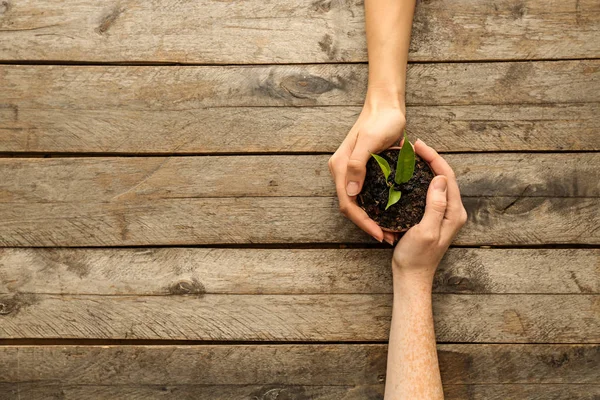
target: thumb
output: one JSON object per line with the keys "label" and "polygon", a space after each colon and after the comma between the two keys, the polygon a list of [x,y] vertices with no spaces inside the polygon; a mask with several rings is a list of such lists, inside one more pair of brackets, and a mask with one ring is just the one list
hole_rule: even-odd
{"label": "thumb", "polygon": [[366,165],[371,156],[371,151],[369,150],[367,141],[363,139],[359,136],[358,140],[348,160],[346,178],[346,191],[349,196],[355,196],[359,194],[363,185],[366,173]]}
{"label": "thumb", "polygon": [[431,229],[439,232],[445,213],[447,205],[447,178],[442,175],[437,175],[432,181],[429,187],[426,200],[425,212],[420,224],[425,230]]}

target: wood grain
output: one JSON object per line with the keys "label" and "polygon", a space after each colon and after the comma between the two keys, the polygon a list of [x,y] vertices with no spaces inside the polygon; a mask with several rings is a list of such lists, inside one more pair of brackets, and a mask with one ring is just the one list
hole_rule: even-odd
{"label": "wood grain", "polygon": [[[24,109],[58,110],[137,111],[193,111],[200,108],[217,107],[299,106],[357,106],[363,104],[367,83],[367,64],[337,64],[309,65],[206,66],[49,66],[1,65],[0,78],[3,102],[14,113]],[[600,60],[576,60],[578,61],[411,64],[408,69],[406,101],[410,105],[493,105],[561,103],[599,103],[600,97],[598,90],[600,83]]]}
{"label": "wood grain", "polygon": [[[153,153],[303,151],[333,151],[354,122],[365,95],[367,70],[365,65],[320,65],[219,67],[15,66],[0,66],[0,87],[3,97],[0,109],[0,151],[118,152]],[[409,129],[415,137],[423,137],[440,150],[454,151],[479,150],[600,149],[598,130],[600,61],[587,61],[432,64],[414,64],[409,67],[407,93]]]}
{"label": "wood grain", "polygon": [[[392,249],[255,249],[152,248],[148,249],[0,249],[0,294],[10,295],[18,293],[76,295],[169,295],[173,293],[240,294],[356,294],[392,293],[390,260]],[[437,271],[434,284],[434,293],[464,293],[497,294],[508,293],[539,294],[600,294],[600,249],[479,249],[453,248],[448,251]]]}
{"label": "wood grain", "polygon": [[479,400],[494,400],[517,399],[540,400],[562,400],[566,399],[579,400],[597,400],[600,395],[600,385],[502,385],[452,385],[444,387],[444,394],[446,399]]}
{"label": "wood grain", "polygon": [[[28,383],[0,384],[0,394],[3,400],[38,400],[59,399],[64,400],[77,399],[112,400],[116,399],[139,400],[169,399],[186,400],[229,400],[236,399],[269,400],[277,399],[284,400],[378,400],[383,398],[384,385],[348,385],[344,386],[286,385],[202,385],[118,385],[65,385],[58,383]],[[589,385],[577,385],[570,393],[574,393],[581,386],[585,387]],[[578,399],[581,397],[570,397]]]}
{"label": "wood grain", "polygon": [[[5,152],[119,153],[146,154],[167,153],[172,154],[289,152],[334,152],[342,141],[360,113],[361,108],[356,106],[297,107],[249,107],[199,108],[191,110],[163,110],[89,109],[83,110],[36,108],[19,108],[15,105],[0,104],[0,151]],[[447,152],[462,151],[600,150],[600,134],[598,130],[600,107],[598,103],[582,104],[553,104],[539,105],[486,105],[408,106],[407,111],[409,137],[420,138],[438,150]]]}
{"label": "wood grain", "polygon": [[[0,394],[4,400],[19,400],[24,398],[31,400],[63,399],[68,400],[90,399],[101,400],[125,399],[132,400],[229,400],[233,399],[284,400],[382,400],[384,385],[323,386],[273,385],[132,385],[125,386],[121,385],[104,386],[96,385],[65,385],[58,383],[35,382],[37,383],[18,383],[0,384]],[[497,385],[446,385],[444,389],[445,399],[452,400],[494,400],[517,399],[544,400],[597,400],[600,390],[600,385],[586,384],[501,384]]]}
{"label": "wood grain", "polygon": [[[363,3],[359,0],[337,1],[318,0],[310,2],[273,0],[267,1],[251,0],[232,4],[207,0],[183,3],[171,0],[158,3],[138,1],[124,3],[113,0],[100,3],[89,0],[73,1],[66,10],[60,0],[20,1],[8,0],[0,10],[0,56],[1,60],[31,60],[121,62],[261,63],[288,63],[366,61]],[[491,3],[469,0],[452,0],[443,2],[419,2],[414,21],[410,59],[414,61],[585,58],[597,57],[600,52],[598,26],[600,19],[600,8],[594,0],[569,0],[561,2],[502,0]]]}
{"label": "wood grain", "polygon": [[[318,386],[378,386],[385,380],[386,345],[343,344],[329,345],[251,345],[139,346],[0,346],[0,361],[6,368],[0,379],[0,384],[57,383],[65,386],[74,385],[115,387],[133,385],[142,387],[184,385],[218,385],[299,386],[303,385]],[[522,385],[597,384],[599,377],[599,345],[452,345],[437,345],[442,376],[446,388],[453,385],[484,385],[515,384]]]}
{"label": "wood grain", "polygon": [[[84,339],[138,339],[240,341],[386,341],[388,336],[392,302],[391,295],[370,295],[354,294],[332,295],[232,295],[205,294],[199,284],[191,295],[180,295],[179,287],[171,288],[173,296],[133,296],[21,294],[0,296],[0,338],[56,339],[61,338]],[[600,341],[600,295],[471,295],[437,294],[434,298],[434,316],[437,338],[440,342],[481,343],[595,343]]]}
{"label": "wood grain", "polygon": [[[203,198],[161,199],[150,201],[125,201],[98,203],[49,203],[45,202],[7,203],[0,210],[0,247],[48,247],[154,245],[177,245],[263,243],[371,243],[375,240],[367,236],[338,212],[337,198],[317,197],[238,197],[234,198]],[[593,244],[600,244],[600,216],[597,211],[600,207],[600,198],[536,197],[467,197],[463,199],[470,220],[453,243],[460,245],[473,246],[486,245]]]}
{"label": "wood grain", "polygon": [[[11,177],[0,182],[0,203],[24,203],[53,202],[84,203],[88,202],[149,201],[164,199],[243,197],[335,197],[335,188],[327,167],[329,155],[269,156],[154,157],[124,157],[0,159],[0,176]],[[449,154],[444,156],[457,174],[462,195],[466,197],[585,197],[600,198],[600,188],[597,177],[600,173],[600,153],[562,154],[493,154]]]}

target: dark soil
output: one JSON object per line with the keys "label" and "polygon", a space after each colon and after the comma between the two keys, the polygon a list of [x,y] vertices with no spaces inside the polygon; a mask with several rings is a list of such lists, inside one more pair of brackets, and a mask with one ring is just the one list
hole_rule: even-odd
{"label": "dark soil", "polygon": [[400,149],[391,149],[378,154],[388,161],[392,171],[389,177],[388,181],[394,184],[394,188],[402,193],[400,200],[386,211],[385,208],[388,202],[389,188],[382,171],[377,162],[372,156],[368,162],[365,182],[361,192],[357,197],[357,203],[378,225],[392,231],[402,232],[419,223],[424,213],[427,191],[434,174],[427,163],[417,156],[413,176],[409,182],[399,185],[394,183],[395,169]]}

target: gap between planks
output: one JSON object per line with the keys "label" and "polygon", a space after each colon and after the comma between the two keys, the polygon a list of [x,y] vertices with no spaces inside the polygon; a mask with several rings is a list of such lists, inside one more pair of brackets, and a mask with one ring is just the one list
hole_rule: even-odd
{"label": "gap between planks", "polygon": [[[289,151],[242,152],[202,152],[180,153],[167,152],[163,153],[159,152],[151,153],[139,153],[91,152],[79,152],[81,153],[69,152],[65,153],[59,152],[0,152],[0,158],[13,158],[17,159],[36,158],[99,158],[103,157],[126,158],[178,157],[210,157],[214,156],[223,157],[265,156],[298,156],[333,155],[333,152],[323,151],[301,151],[297,152]],[[563,151],[551,150],[493,150],[471,151],[437,151],[441,155],[453,154],[451,155],[492,154],[572,154],[576,155],[581,154],[589,154],[600,153],[600,150],[591,150],[584,149],[580,150],[567,150]]]}
{"label": "gap between planks", "polygon": [[[79,60],[74,61],[64,60],[0,60],[0,65],[34,66],[38,65],[43,66],[104,66],[135,67],[146,66],[167,67],[171,66],[176,67],[233,67],[256,66],[298,66],[321,65],[368,65],[366,61],[345,61],[336,62],[326,61],[304,62],[283,62],[279,63],[275,62],[263,63],[258,62],[248,63],[206,63],[184,62],[162,62],[156,61],[152,62],[142,61],[109,61],[103,62]],[[594,61],[600,59],[600,57],[547,58],[515,59],[490,59],[480,60],[476,59],[452,60],[408,61],[408,64],[418,65],[439,64],[471,64],[476,63],[480,64],[509,62],[514,63],[547,62],[574,61]]]}

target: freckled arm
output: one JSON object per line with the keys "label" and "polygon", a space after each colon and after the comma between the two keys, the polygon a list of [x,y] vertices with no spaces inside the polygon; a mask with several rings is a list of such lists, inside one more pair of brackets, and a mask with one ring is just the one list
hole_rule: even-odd
{"label": "freckled arm", "polygon": [[431,400],[444,398],[437,356],[432,309],[431,278],[425,275],[421,276],[403,276],[395,273],[394,280],[394,294],[392,320],[389,343],[385,393],[385,400],[416,399],[424,399]]}

